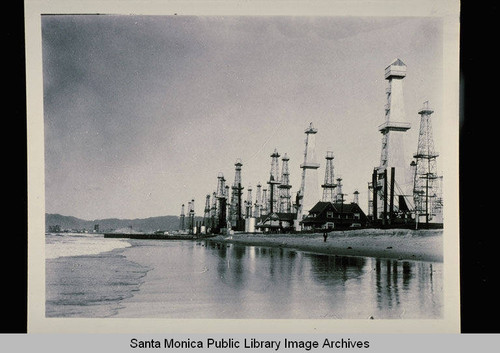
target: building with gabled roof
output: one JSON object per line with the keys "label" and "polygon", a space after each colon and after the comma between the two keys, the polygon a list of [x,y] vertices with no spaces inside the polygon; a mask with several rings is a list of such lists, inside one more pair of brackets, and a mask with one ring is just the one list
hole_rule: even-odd
{"label": "building with gabled roof", "polygon": [[341,229],[357,227],[365,227],[368,221],[367,217],[357,203],[337,203],[320,201],[310,210],[308,215],[302,220],[303,229],[307,230],[322,229]]}
{"label": "building with gabled roof", "polygon": [[264,232],[272,232],[279,233],[293,231],[294,229],[294,221],[298,215],[295,213],[288,213],[274,212],[263,216],[259,219],[255,227],[259,229]]}

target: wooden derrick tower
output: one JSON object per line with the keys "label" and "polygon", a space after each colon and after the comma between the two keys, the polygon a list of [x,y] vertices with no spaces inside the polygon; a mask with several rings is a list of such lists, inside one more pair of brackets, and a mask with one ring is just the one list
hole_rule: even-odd
{"label": "wooden derrick tower", "polygon": [[325,156],[326,161],[325,174],[324,182],[321,186],[323,189],[322,202],[335,202],[335,189],[337,185],[334,181],[334,170],[333,161],[334,157],[332,151],[327,151],[326,158]]}
{"label": "wooden derrick tower", "polygon": [[290,176],[288,162],[289,164],[289,158],[285,152],[285,154],[282,159],[282,167],[281,180],[280,178],[281,183],[278,187],[279,191],[279,206],[278,211],[282,213],[291,213],[291,195],[290,191],[291,187],[290,182]]}

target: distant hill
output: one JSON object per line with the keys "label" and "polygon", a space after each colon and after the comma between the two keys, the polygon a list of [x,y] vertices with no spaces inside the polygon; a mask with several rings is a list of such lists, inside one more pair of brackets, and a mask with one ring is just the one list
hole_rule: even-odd
{"label": "distant hill", "polygon": [[[47,231],[50,227],[59,226],[61,230],[84,230],[93,231],[95,224],[99,225],[100,232],[110,232],[114,230],[126,228],[141,232],[153,232],[158,230],[167,231],[177,230],[179,228],[180,218],[179,216],[162,216],[139,219],[115,219],[117,218],[102,219],[89,221],[70,216],[66,216],[58,214],[45,214],[45,226]],[[202,221],[203,217],[194,217],[197,222]]]}

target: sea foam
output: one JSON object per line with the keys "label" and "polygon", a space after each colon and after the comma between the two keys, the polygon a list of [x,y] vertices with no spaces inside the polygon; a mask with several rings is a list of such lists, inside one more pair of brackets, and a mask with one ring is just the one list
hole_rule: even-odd
{"label": "sea foam", "polygon": [[106,239],[99,235],[63,234],[65,235],[47,235],[45,248],[46,252],[46,259],[53,259],[61,257],[92,255],[110,251],[116,249],[130,247],[131,245],[128,241],[115,239]]}

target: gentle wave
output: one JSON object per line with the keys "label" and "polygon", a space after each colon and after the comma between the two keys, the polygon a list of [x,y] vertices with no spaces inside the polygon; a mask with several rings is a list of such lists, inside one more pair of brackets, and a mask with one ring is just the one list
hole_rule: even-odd
{"label": "gentle wave", "polygon": [[45,248],[46,252],[46,259],[54,259],[62,257],[90,255],[94,255],[116,249],[131,247],[130,243],[124,240],[110,239],[106,239],[101,236],[63,235],[64,236],[52,235],[47,235]]}

